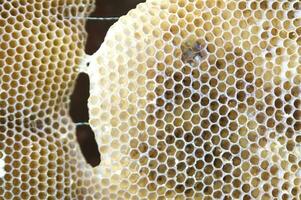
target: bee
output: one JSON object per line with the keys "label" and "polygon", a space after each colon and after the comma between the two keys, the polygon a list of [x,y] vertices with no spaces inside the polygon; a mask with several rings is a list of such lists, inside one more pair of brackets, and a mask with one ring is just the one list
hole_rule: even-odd
{"label": "bee", "polygon": [[181,59],[183,62],[183,63],[191,65],[193,67],[197,67],[200,63],[202,61],[207,57],[207,53],[206,46],[202,40],[188,39],[181,47],[182,54]]}

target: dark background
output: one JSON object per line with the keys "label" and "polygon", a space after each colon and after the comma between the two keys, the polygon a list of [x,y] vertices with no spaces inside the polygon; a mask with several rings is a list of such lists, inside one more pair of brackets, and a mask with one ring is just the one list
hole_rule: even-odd
{"label": "dark background", "polygon": [[[89,80],[88,76],[84,74],[80,74],[77,80],[75,89],[73,94],[71,97],[71,104],[70,113],[72,118],[75,123],[84,122],[88,122],[89,118],[88,110],[87,105],[87,100],[89,96]],[[95,11],[90,15],[93,17],[119,17],[126,14],[129,10],[135,8],[137,4],[145,1],[141,0],[96,0],[96,7]],[[94,134],[90,127],[85,125],[77,126],[77,130],[76,135],[82,151],[88,163],[93,166],[97,166],[100,162],[100,157],[95,140],[94,139]],[[106,34],[109,28],[115,21],[107,21],[91,20],[87,20],[86,29],[88,33],[88,39],[86,47],[86,53],[90,55],[97,51],[103,41]]]}

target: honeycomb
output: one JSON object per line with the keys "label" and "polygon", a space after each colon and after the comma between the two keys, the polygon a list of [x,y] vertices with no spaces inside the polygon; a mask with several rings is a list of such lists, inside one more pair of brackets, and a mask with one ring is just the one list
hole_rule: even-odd
{"label": "honeycomb", "polygon": [[88,103],[91,127],[95,133],[102,159],[101,163],[93,172],[99,180],[96,185],[102,200],[122,199],[197,199],[201,200],[222,199],[226,200],[235,199],[249,200],[254,199],[268,199],[295,200],[301,199],[301,100],[300,96],[301,82],[301,2],[296,0],[285,1],[267,0],[234,1],[210,0],[149,0],[139,5],[111,27],[100,49],[86,61],[91,63],[86,70],[90,77],[90,97]]}
{"label": "honeycomb", "polygon": [[97,196],[92,187],[91,168],[86,162],[80,151],[75,135],[75,127],[69,116],[69,100],[77,74],[76,67],[80,65],[85,54],[84,49],[87,34],[84,29],[85,19],[68,19],[74,16],[83,17],[88,15],[92,9],[93,0],[49,0],[45,1],[39,0],[0,0],[0,106],[0,200],[37,199],[92,199],[92,195]]}

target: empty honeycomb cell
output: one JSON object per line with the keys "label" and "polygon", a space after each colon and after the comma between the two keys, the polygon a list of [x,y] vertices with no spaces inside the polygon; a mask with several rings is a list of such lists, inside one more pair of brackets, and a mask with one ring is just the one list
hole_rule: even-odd
{"label": "empty honeycomb cell", "polygon": [[[107,180],[98,189],[104,198],[113,199],[295,199],[301,198],[300,181],[300,111],[300,66],[299,51],[300,5],[295,1],[288,2],[270,1],[228,1],[148,0],[130,12],[111,27],[102,46],[90,59],[90,66],[87,72],[91,78],[90,98],[88,104],[90,115],[90,121],[100,148],[106,148],[102,155],[109,160],[95,169],[95,174],[102,174],[101,181]],[[113,143],[115,132],[122,132],[128,139]],[[120,175],[120,169],[128,169],[128,176],[118,180],[113,178]],[[107,147],[105,141],[112,142]],[[109,192],[109,188],[114,188],[114,192]],[[117,158],[115,152],[119,152]]]}

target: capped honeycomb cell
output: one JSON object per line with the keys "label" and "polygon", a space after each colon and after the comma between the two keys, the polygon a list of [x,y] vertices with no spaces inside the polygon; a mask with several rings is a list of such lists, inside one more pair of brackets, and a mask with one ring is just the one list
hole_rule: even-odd
{"label": "capped honeycomb cell", "polygon": [[100,178],[96,189],[103,199],[201,199],[241,199],[245,200],[258,199],[301,199],[301,104],[300,96],[301,82],[301,5],[299,1],[261,1],[183,0],[147,0],[146,3],[140,4],[111,27],[100,49],[89,59],[90,64],[86,71],[90,77],[90,97],[88,103],[91,127],[95,133],[102,159],[101,165],[94,169],[94,174]]}
{"label": "capped honeycomb cell", "polygon": [[0,0],[0,143],[0,199],[87,199],[97,197],[96,192],[92,188],[91,168],[86,162],[81,153],[75,137],[75,127],[69,116],[69,100],[77,74],[76,67],[80,65],[85,54],[84,47],[86,39],[85,20],[69,19],[73,16],[87,16],[93,8],[93,0],[54,0],[50,1],[34,0]]}

